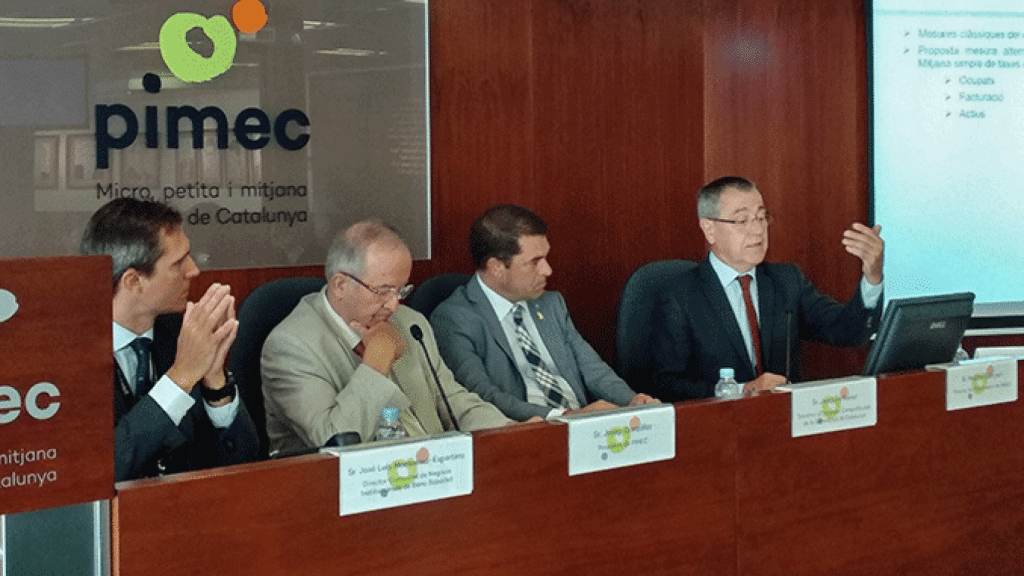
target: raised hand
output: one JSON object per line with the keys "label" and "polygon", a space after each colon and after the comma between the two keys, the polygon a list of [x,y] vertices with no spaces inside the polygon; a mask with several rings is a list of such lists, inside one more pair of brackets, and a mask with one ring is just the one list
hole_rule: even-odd
{"label": "raised hand", "polygon": [[219,359],[220,368],[237,331],[237,322],[234,318],[234,299],[230,294],[230,286],[214,283],[197,303],[187,303],[177,344],[177,351],[174,364],[165,374],[187,393],[190,393],[195,384],[213,369],[214,363]]}
{"label": "raised hand", "polygon": [[844,232],[842,242],[846,251],[860,258],[862,262],[862,270],[865,278],[871,285],[878,285],[883,279],[884,241],[880,238],[881,225],[870,228],[861,223],[854,223],[851,228]]}

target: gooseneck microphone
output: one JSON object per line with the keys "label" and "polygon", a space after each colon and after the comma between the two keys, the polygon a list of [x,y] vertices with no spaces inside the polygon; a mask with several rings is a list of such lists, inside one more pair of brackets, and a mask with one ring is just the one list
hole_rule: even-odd
{"label": "gooseneck microphone", "polygon": [[416,324],[410,325],[410,333],[415,340],[419,342],[422,347],[437,388],[446,408],[453,426],[456,431],[461,431],[455,418],[451,407],[446,395],[443,390],[436,371],[433,365],[425,344],[423,339],[424,335],[422,329]]}

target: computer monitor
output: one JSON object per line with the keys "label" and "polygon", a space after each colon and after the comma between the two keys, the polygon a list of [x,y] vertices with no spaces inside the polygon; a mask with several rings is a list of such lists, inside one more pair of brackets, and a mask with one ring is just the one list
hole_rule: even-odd
{"label": "computer monitor", "polygon": [[894,299],[889,302],[864,367],[863,376],[874,376],[882,373],[906,370],[923,369],[927,364],[951,362],[973,312],[974,293],[961,293]]}

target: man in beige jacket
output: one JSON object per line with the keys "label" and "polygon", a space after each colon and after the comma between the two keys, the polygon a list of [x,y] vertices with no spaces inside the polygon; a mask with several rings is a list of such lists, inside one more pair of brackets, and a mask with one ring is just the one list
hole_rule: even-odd
{"label": "man in beige jacket", "polygon": [[371,221],[354,224],[337,237],[327,256],[325,289],[304,297],[292,313],[273,330],[263,347],[261,364],[268,432],[272,452],[320,446],[337,433],[356,431],[364,442],[372,439],[384,407],[395,407],[401,410],[400,422],[410,436],[440,433],[454,428],[446,406],[439,395],[423,349],[411,336],[418,326],[460,430],[469,430],[501,426],[511,422],[501,412],[458,384],[440,358],[430,325],[422,315],[399,303],[410,291],[411,254],[396,230],[380,222]]}

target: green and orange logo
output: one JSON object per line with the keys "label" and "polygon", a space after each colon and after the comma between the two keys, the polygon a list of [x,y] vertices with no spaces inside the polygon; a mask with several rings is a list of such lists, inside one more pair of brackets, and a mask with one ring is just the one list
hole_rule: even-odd
{"label": "green and orange logo", "polygon": [[613,453],[619,453],[626,449],[630,444],[632,431],[637,429],[640,424],[639,417],[633,416],[630,421],[628,426],[617,427],[608,430],[606,434],[606,440],[608,449]]}
{"label": "green and orange logo", "polygon": [[988,380],[994,373],[994,367],[990,365],[985,373],[975,374],[972,378],[972,388],[975,393],[980,394],[986,390],[988,386]]}
{"label": "green and orange logo", "polygon": [[[159,32],[159,46],[161,55],[172,74],[184,82],[195,83],[206,82],[226,72],[233,64],[237,46],[236,30],[252,35],[264,27],[268,19],[265,8],[259,0],[240,0],[233,6],[231,15],[234,26],[225,16],[217,15],[208,18],[202,15],[188,12],[176,13],[165,21]],[[214,47],[212,55],[206,57],[194,51],[185,36],[191,29],[200,28],[212,42]]]}
{"label": "green and orange logo", "polygon": [[844,386],[838,395],[829,396],[821,399],[822,413],[826,420],[832,420],[840,413],[842,399],[846,398],[849,393],[848,388]]}
{"label": "green and orange logo", "polygon": [[429,456],[429,452],[426,447],[422,447],[416,452],[415,459],[403,459],[397,460],[391,463],[388,468],[388,481],[394,489],[400,489],[405,487],[412,483],[416,478],[418,473],[417,468],[417,463],[422,464],[428,460]]}
{"label": "green and orange logo", "polygon": [[414,481],[417,475],[417,466],[415,460],[411,459],[405,460],[397,460],[391,463],[388,468],[388,481],[394,489],[400,489],[406,487]]}

